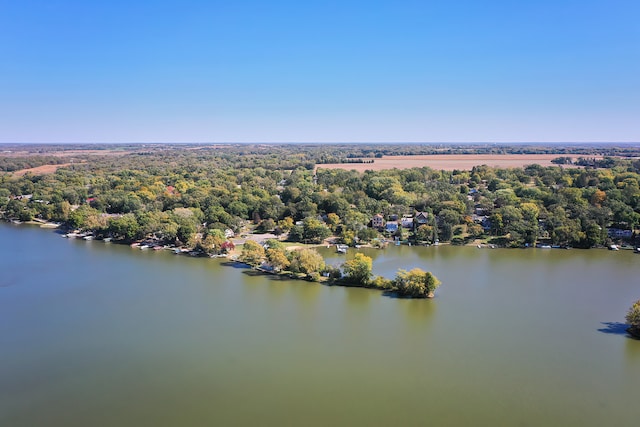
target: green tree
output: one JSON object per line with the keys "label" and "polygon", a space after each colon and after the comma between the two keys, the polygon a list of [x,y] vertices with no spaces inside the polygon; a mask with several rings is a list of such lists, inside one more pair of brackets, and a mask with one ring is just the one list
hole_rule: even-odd
{"label": "green tree", "polygon": [[304,236],[304,231],[303,227],[298,225],[294,225],[289,231],[288,240],[294,242],[299,242],[303,240]]}
{"label": "green tree", "polygon": [[285,244],[280,241],[276,239],[268,239],[265,241],[265,245],[269,248],[274,249],[280,249],[284,250],[285,248]]}
{"label": "green tree", "polygon": [[491,233],[494,235],[500,235],[504,234],[504,223],[503,218],[501,213],[497,212],[493,212],[490,217],[489,222],[490,220]]}
{"label": "green tree", "polygon": [[68,201],[62,199],[62,201],[55,203],[52,218],[58,221],[66,222],[68,219],[71,212],[71,206]]}
{"label": "green tree", "polygon": [[343,230],[340,236],[341,238],[342,243],[349,246],[354,246],[355,242],[355,232],[351,230]]}
{"label": "green tree", "polygon": [[205,237],[200,239],[197,243],[197,248],[201,250],[207,254],[215,254],[220,253],[222,249],[222,245],[225,241],[224,234],[219,230],[215,229],[213,230],[209,230]]}
{"label": "green tree", "polygon": [[285,249],[281,248],[274,248],[270,247],[266,252],[267,260],[276,271],[281,271],[286,269],[290,265],[290,261],[287,256]]}
{"label": "green tree", "polygon": [[317,274],[323,270],[325,266],[324,258],[314,249],[308,248],[292,252],[291,267],[292,271],[306,274],[310,278],[314,272]]}
{"label": "green tree", "polygon": [[637,300],[632,306],[629,310],[625,317],[626,321],[630,326],[628,330],[631,334],[639,338],[640,338],[640,300]]}
{"label": "green tree", "polygon": [[340,223],[340,218],[337,214],[333,213],[329,213],[327,216],[327,223],[330,229],[334,232],[335,232],[337,227]]}
{"label": "green tree", "polygon": [[343,267],[345,278],[348,282],[364,286],[369,284],[372,274],[372,258],[358,252],[353,259],[346,261],[343,265]]}
{"label": "green tree", "polygon": [[415,233],[415,236],[418,241],[427,241],[431,238],[433,231],[433,227],[429,225],[425,224],[423,224],[418,227]]}
{"label": "green tree", "polygon": [[432,273],[424,271],[418,268],[415,268],[407,272],[406,270],[398,270],[394,283],[395,289],[402,295],[421,298],[432,298],[436,289],[438,288],[441,283]]}
{"label": "green tree", "polygon": [[294,225],[294,220],[290,217],[285,217],[285,218],[279,221],[278,222],[278,227],[285,232],[291,230]]}
{"label": "green tree", "polygon": [[303,223],[303,240],[306,242],[319,243],[323,240],[331,235],[331,231],[325,224],[318,220],[314,218],[306,218]]}
{"label": "green tree", "polygon": [[261,262],[265,255],[265,250],[261,245],[256,242],[251,240],[247,240],[243,245],[241,253],[239,257],[240,261],[244,262],[254,267],[258,266]]}
{"label": "green tree", "polygon": [[588,248],[603,244],[604,242],[604,237],[606,232],[597,224],[593,222],[589,222],[584,230],[585,236],[582,247],[583,246]]}
{"label": "green tree", "polygon": [[264,232],[268,232],[274,230],[276,226],[276,224],[274,220],[269,218],[268,219],[262,220],[257,228],[257,230]]}
{"label": "green tree", "polygon": [[193,239],[194,234],[195,234],[197,229],[196,225],[192,222],[187,220],[184,220],[179,223],[177,230],[176,236],[181,243],[186,243]]}
{"label": "green tree", "polygon": [[378,237],[378,233],[375,229],[367,227],[366,227],[359,230],[358,229],[357,235],[358,239],[362,242],[369,242],[374,239]]}
{"label": "green tree", "polygon": [[73,228],[83,228],[87,227],[87,218],[91,215],[95,215],[99,212],[87,205],[82,205],[69,213],[68,220],[69,226]]}
{"label": "green tree", "polygon": [[216,253],[220,253],[223,245],[226,240],[225,234],[222,230],[216,229],[208,229],[206,234],[205,241],[208,241],[208,245],[212,247]]}
{"label": "green tree", "polygon": [[178,224],[170,220],[168,220],[159,224],[158,228],[155,232],[156,236],[166,242],[175,242],[177,236],[178,228]]}
{"label": "green tree", "polygon": [[140,227],[134,214],[129,213],[122,216],[122,217],[110,219],[107,228],[107,232],[116,238],[123,239],[126,241],[132,241],[141,237],[140,232]]}

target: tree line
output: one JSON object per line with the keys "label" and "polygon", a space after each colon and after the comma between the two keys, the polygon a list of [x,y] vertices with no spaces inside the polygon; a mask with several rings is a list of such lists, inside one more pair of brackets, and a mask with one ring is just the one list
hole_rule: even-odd
{"label": "tree line", "polygon": [[402,296],[416,298],[433,298],[436,290],[442,283],[430,272],[417,268],[408,271],[399,269],[394,279],[388,279],[381,276],[373,276],[372,270],[373,266],[371,257],[358,253],[351,259],[342,264],[342,269],[326,264],[322,256],[313,248],[305,248],[297,250],[287,250],[281,241],[274,239],[269,239],[263,245],[251,240],[245,242],[238,260],[256,268],[260,268],[265,271],[272,271],[278,274],[286,274],[298,278],[302,277],[308,280],[319,282],[325,277],[340,285],[354,286],[384,290]]}
{"label": "tree line", "polygon": [[[152,236],[162,241],[194,246],[227,229],[237,232],[268,231],[305,243],[317,243],[331,236],[348,245],[375,243],[381,238],[407,240],[417,243],[450,242],[460,245],[478,238],[506,246],[532,245],[541,242],[560,246],[591,247],[607,244],[610,240],[607,229],[629,230],[635,239],[640,221],[640,161],[619,159],[609,168],[568,168],[533,165],[522,168],[496,168],[480,165],[470,170],[438,171],[428,167],[359,172],[349,170],[316,168],[316,161],[324,155],[335,154],[344,146],[351,153],[363,154],[365,150],[418,150],[414,145],[372,147],[320,145],[236,145],[187,148],[167,146],[132,147],[121,156],[85,156],[83,162],[60,168],[54,174],[16,176],[0,173],[0,210],[4,218],[26,220],[40,218],[124,241],[133,241]],[[421,214],[425,221],[391,232],[371,228],[372,215],[381,214],[387,221],[415,216]]]}

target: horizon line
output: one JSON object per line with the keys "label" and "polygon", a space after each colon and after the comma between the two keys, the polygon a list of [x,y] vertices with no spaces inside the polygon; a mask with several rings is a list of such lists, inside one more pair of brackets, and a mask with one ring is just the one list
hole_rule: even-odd
{"label": "horizon line", "polygon": [[224,145],[243,144],[279,144],[283,145],[294,144],[368,144],[383,145],[387,144],[418,145],[453,145],[457,144],[461,145],[474,144],[503,145],[516,144],[520,145],[529,144],[550,145],[565,144],[569,144],[573,145],[578,144],[593,145],[600,144],[640,144],[640,141],[390,141],[384,142],[376,141],[221,141],[210,141],[206,142],[198,141],[129,141],[125,142],[119,141],[104,141],[100,142],[94,141],[67,141],[63,142],[55,141],[40,142],[30,141],[24,141],[8,142],[0,142],[0,145],[76,145],[80,144],[93,145],[123,145],[130,144],[141,145],[150,144],[154,145],[169,144],[215,145],[220,144]]}

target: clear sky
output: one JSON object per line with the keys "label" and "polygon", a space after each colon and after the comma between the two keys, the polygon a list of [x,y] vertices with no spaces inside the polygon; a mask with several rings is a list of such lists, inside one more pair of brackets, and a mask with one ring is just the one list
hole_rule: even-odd
{"label": "clear sky", "polygon": [[640,141],[640,0],[547,0],[335,1],[295,0],[124,1],[0,0],[0,142],[474,142]]}

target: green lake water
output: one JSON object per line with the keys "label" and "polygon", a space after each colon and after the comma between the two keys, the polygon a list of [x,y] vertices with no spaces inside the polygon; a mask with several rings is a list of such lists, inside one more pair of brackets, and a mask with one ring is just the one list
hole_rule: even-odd
{"label": "green lake water", "polygon": [[[52,231],[0,223],[0,426],[305,426],[468,425],[515,426],[636,426],[640,421],[640,341],[627,338],[622,324],[627,308],[640,297],[640,256],[629,251],[532,249],[480,249],[468,247],[393,247],[365,252],[374,258],[374,272],[392,278],[398,268],[431,270],[443,283],[434,300],[397,299],[372,290],[335,287],[250,274],[247,269],[225,265],[225,260],[177,256],[165,251],[145,251],[99,241],[67,240]],[[330,249],[321,250],[329,263],[338,264],[346,259]]]}

